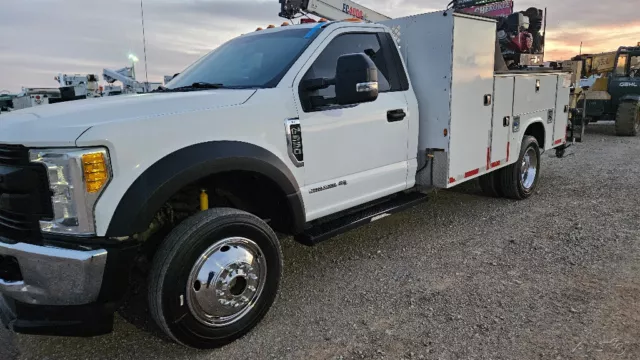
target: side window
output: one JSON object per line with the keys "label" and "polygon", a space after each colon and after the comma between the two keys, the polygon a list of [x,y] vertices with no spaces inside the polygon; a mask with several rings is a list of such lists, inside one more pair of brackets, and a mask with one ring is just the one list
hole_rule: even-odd
{"label": "side window", "polygon": [[[343,55],[355,53],[366,53],[374,62],[378,70],[379,93],[382,93],[391,91],[389,70],[390,72],[390,67],[387,63],[386,47],[381,46],[377,33],[347,33],[334,38],[315,61],[302,80],[322,78],[334,78],[335,76],[338,58]],[[312,98],[330,99],[335,97],[335,85],[330,87],[316,91],[310,94],[300,94],[305,112],[311,110],[311,106]]]}
{"label": "side window", "polygon": [[628,56],[629,55],[625,54],[623,55],[619,55],[616,68],[615,71],[615,75],[620,76],[626,76],[627,66]]}

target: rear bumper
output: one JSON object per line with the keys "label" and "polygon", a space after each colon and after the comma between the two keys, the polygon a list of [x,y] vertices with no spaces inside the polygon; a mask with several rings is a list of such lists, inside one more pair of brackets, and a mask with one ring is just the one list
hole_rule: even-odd
{"label": "rear bumper", "polygon": [[0,256],[17,260],[20,272],[18,276],[21,280],[0,278],[0,293],[23,303],[38,305],[82,305],[96,301],[100,292],[102,281],[107,260],[107,251],[103,249],[86,251],[40,246],[23,243],[9,244],[0,242]]}

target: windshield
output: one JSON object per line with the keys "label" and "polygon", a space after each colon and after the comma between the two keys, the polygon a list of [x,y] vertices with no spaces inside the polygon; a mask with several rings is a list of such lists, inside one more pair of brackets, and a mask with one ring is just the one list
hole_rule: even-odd
{"label": "windshield", "polygon": [[630,77],[635,78],[640,77],[640,55],[621,54],[618,58],[617,66],[615,70],[615,76],[620,77]]}
{"label": "windshield", "polygon": [[166,87],[172,89],[191,86],[195,83],[219,84],[225,88],[258,88],[275,87],[289,68],[313,39],[308,28],[299,28],[239,37],[225,43],[196,62],[169,82]]}
{"label": "windshield", "polygon": [[630,66],[630,77],[636,78],[640,78],[640,55],[635,55],[631,57]]}

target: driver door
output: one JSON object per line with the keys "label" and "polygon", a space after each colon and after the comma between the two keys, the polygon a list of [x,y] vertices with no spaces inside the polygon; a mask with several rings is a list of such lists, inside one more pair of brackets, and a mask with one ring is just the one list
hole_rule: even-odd
{"label": "driver door", "polygon": [[[409,111],[405,94],[408,89],[408,83],[403,85],[389,51],[398,51],[389,44],[390,36],[383,32],[363,31],[359,28],[358,32],[352,32],[348,29],[337,30],[327,38],[303,68],[294,82],[295,99],[298,105],[304,155],[305,186],[302,190],[306,208],[308,221],[341,211],[403,190],[407,188]],[[299,87],[301,81],[310,79],[335,77],[337,61],[340,56],[363,52],[370,56],[378,69],[379,95],[376,101],[346,106],[338,106],[330,102],[335,96],[335,86],[309,93]],[[414,157],[416,149],[412,149]]]}

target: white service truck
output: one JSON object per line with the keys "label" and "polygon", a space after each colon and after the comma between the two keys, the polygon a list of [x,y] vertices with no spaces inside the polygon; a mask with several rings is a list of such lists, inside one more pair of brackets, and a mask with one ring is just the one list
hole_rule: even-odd
{"label": "white service truck", "polygon": [[150,312],[158,324],[175,342],[198,348],[220,347],[251,331],[273,304],[283,275],[282,254],[276,232],[310,245],[423,201],[430,189],[447,189],[478,177],[489,194],[522,200],[534,194],[540,175],[541,152],[565,145],[570,75],[554,71],[495,72],[495,20],[448,10],[386,21],[380,24],[343,21],[285,26],[255,32],[232,39],[196,62],[155,93],[57,104],[11,112],[0,121],[0,310],[4,323],[18,332],[89,336],[112,331],[113,314],[126,291],[132,271],[149,258],[148,287]]}

